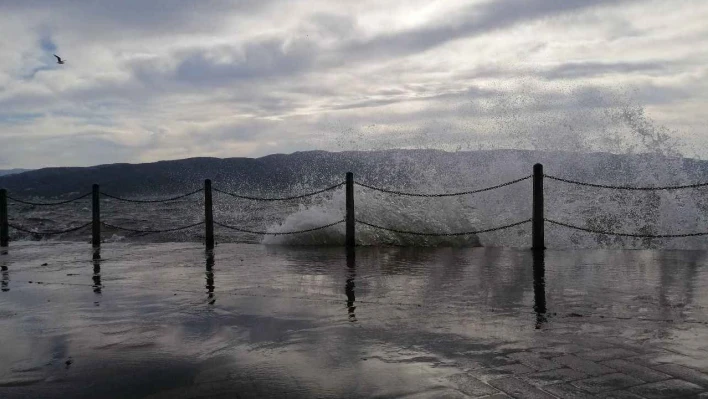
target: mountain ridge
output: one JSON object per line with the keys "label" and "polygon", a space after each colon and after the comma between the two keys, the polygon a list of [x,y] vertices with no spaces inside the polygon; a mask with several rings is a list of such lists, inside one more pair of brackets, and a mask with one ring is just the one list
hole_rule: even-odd
{"label": "mountain ridge", "polygon": [[[678,163],[688,174],[684,177],[708,180],[708,161],[685,158],[666,158],[648,154],[622,155],[603,153],[546,152],[530,150],[491,150],[450,152],[430,149],[397,149],[393,150],[331,152],[319,150],[297,152],[290,154],[273,154],[258,158],[235,157],[231,158],[200,157],[135,164],[120,163],[83,167],[51,167],[0,176],[0,186],[19,196],[28,197],[66,197],[90,191],[92,183],[101,184],[101,190],[116,195],[163,195],[187,192],[201,187],[205,178],[209,178],[219,188],[246,192],[261,191],[282,192],[295,191],[303,186],[321,187],[343,181],[346,172],[353,171],[356,179],[394,187],[409,187],[422,180],[442,180],[435,175],[447,174],[448,186],[455,184],[455,173],[466,174],[473,171],[484,178],[484,173],[493,174],[502,168],[510,174],[530,174],[532,165],[538,161],[547,165],[546,171],[556,168],[577,177],[586,177],[592,171],[599,171],[609,176],[629,163],[644,162],[649,169],[655,163],[667,164]],[[615,179],[626,179],[621,173]]]}

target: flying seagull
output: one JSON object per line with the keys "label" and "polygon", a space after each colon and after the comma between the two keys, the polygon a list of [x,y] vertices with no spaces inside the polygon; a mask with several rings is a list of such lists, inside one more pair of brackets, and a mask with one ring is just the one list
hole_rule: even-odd
{"label": "flying seagull", "polygon": [[55,54],[54,55],[57,59],[57,64],[63,64],[66,62],[60,58],[60,57]]}

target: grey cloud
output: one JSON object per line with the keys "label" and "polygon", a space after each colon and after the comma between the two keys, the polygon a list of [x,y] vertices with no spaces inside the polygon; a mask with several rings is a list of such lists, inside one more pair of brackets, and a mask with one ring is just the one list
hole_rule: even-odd
{"label": "grey cloud", "polygon": [[307,21],[306,26],[316,34],[329,39],[344,39],[356,32],[356,22],[354,16],[329,13],[316,13]]}
{"label": "grey cloud", "polygon": [[[472,101],[482,98],[486,98],[501,94],[498,90],[482,89],[475,87],[467,88],[469,89],[447,92],[439,93],[431,95],[409,95],[413,93],[402,91],[393,91],[393,93],[400,94],[410,94],[408,95],[397,95],[396,97],[384,98],[373,98],[335,106],[331,107],[332,110],[341,110],[376,107],[405,102],[418,101],[456,100],[459,101]],[[425,92],[424,88],[421,92]]]}
{"label": "grey cloud", "polygon": [[695,96],[686,89],[682,87],[660,86],[653,84],[646,84],[637,90],[637,97],[641,104],[650,105],[662,105],[675,103],[683,100],[690,99]]}
{"label": "grey cloud", "polygon": [[46,110],[46,107],[55,102],[50,96],[45,93],[20,93],[16,94],[0,97],[0,108],[9,115],[12,113],[22,114],[35,113]]}
{"label": "grey cloud", "polygon": [[196,136],[200,135],[208,137],[212,140],[209,144],[213,149],[217,149],[221,145],[224,140],[229,141],[252,141],[257,138],[272,137],[274,131],[278,130],[280,126],[277,122],[260,119],[250,119],[221,125],[200,131],[189,132]]}
{"label": "grey cloud", "polygon": [[60,1],[54,0],[25,0],[23,1],[0,1],[0,13],[47,11],[63,23],[70,23],[75,26],[81,26],[100,36],[110,35],[123,36],[137,33],[165,31],[174,32],[209,30],[233,12],[249,13],[256,11],[272,4],[273,0],[242,0],[237,2],[225,0],[148,0],[97,0],[93,1],[73,0]]}
{"label": "grey cloud", "polygon": [[401,89],[380,89],[382,90],[377,90],[376,94],[385,95],[399,95],[406,94],[406,91],[405,91]]}
{"label": "grey cloud", "polygon": [[387,98],[385,99],[369,99],[346,104],[332,106],[330,109],[333,110],[348,110],[352,109],[365,108],[378,107],[397,103],[410,101],[412,98]]}
{"label": "grey cloud", "polygon": [[60,94],[46,90],[20,91],[16,93],[0,97],[0,108],[8,112],[38,112],[42,111],[49,112],[63,109],[70,107],[75,110],[89,109],[95,112],[101,109],[114,111],[129,106],[138,106],[152,100],[157,95],[155,91],[151,92],[146,88],[139,85],[137,81],[133,80],[127,82],[97,81],[93,84],[64,90]]}
{"label": "grey cloud", "polygon": [[276,76],[289,75],[302,71],[313,65],[315,56],[315,48],[309,42],[299,41],[288,43],[282,39],[272,38],[266,40],[247,43],[240,49],[233,48],[227,49],[236,60],[228,63],[223,63],[209,57],[208,52],[214,50],[198,50],[189,55],[181,62],[176,71],[176,79],[196,84],[225,83],[234,80],[246,80],[267,78]]}
{"label": "grey cloud", "polygon": [[[639,0],[483,0],[463,4],[460,11],[404,31],[394,31],[381,27],[371,30],[361,18],[371,10],[379,19],[389,5],[369,3],[365,14],[339,12],[328,3],[286,3],[292,18],[282,15],[283,0],[251,1],[128,1],[30,0],[23,2],[0,1],[0,13],[22,22],[5,31],[26,39],[16,49],[24,54],[6,67],[0,65],[0,139],[14,150],[0,151],[0,158],[17,166],[35,166],[46,159],[56,165],[148,160],[160,157],[257,155],[293,149],[331,148],[332,142],[351,143],[342,136],[362,132],[355,140],[369,141],[368,128],[395,145],[408,145],[411,137],[441,141],[479,133],[489,140],[498,132],[543,131],[558,135],[575,123],[575,130],[591,130],[603,125],[604,110],[620,107],[626,100],[619,92],[635,89],[640,102],[658,105],[703,99],[699,71],[703,63],[700,55],[687,55],[676,37],[687,37],[688,43],[704,43],[699,28],[687,33],[654,28],[653,21],[630,20],[637,11],[625,5]],[[566,42],[560,29],[556,40],[524,39],[522,46],[505,35],[511,27],[558,16],[579,22],[576,34]],[[487,57],[475,53],[453,55],[454,64],[441,46],[456,39],[487,36],[509,54]],[[603,42],[632,34],[633,40],[609,42],[608,58],[584,54],[581,48],[588,39]],[[51,141],[21,134],[46,128],[51,117],[60,125]],[[71,62],[58,68],[48,51],[56,46]],[[343,134],[313,142],[331,132],[327,120],[338,123]],[[666,37],[656,48],[633,48],[661,36]],[[544,37],[558,26],[554,23],[537,27]],[[234,36],[243,20],[253,30]],[[72,158],[75,148],[97,156]],[[34,78],[19,76],[37,67]],[[45,62],[55,71],[41,71]]]}
{"label": "grey cloud", "polygon": [[56,45],[47,31],[41,38],[40,41],[40,47],[45,51],[50,52],[54,52],[58,49]]}
{"label": "grey cloud", "polygon": [[[399,33],[380,36],[368,41],[346,40],[331,49],[326,50],[320,47],[314,38],[308,39],[297,35],[293,38],[272,37],[246,43],[241,47],[224,47],[218,50],[233,54],[234,62],[222,62],[209,55],[216,49],[196,49],[189,53],[172,54],[181,61],[175,72],[175,79],[195,84],[215,84],[238,80],[259,79],[294,75],[314,70],[321,71],[328,68],[339,67],[365,61],[371,58],[390,58],[423,51],[456,39],[501,29],[522,22],[555,15],[560,13],[590,8],[596,6],[636,1],[586,0],[551,1],[541,0],[500,0],[479,6],[468,6],[453,23],[442,22]],[[331,14],[317,14],[308,20],[315,30],[342,39],[357,36],[356,27],[351,17]],[[156,75],[166,71],[136,69],[137,74],[153,79]]]}
{"label": "grey cloud", "polygon": [[656,62],[578,62],[576,63],[568,63],[560,65],[547,71],[541,72],[540,75],[547,79],[572,79],[593,77],[601,75],[612,74],[627,74],[637,72],[651,72],[655,73],[664,71],[667,67],[666,63]]}
{"label": "grey cloud", "polygon": [[62,137],[46,138],[35,142],[29,147],[24,138],[3,138],[5,144],[0,151],[0,160],[3,160],[4,167],[15,165],[21,165],[31,167],[65,166],[69,165],[86,166],[106,163],[135,161],[135,148],[119,144],[104,138],[105,134],[101,132],[85,132],[80,135],[73,136],[69,139]]}
{"label": "grey cloud", "polygon": [[520,23],[556,15],[561,13],[580,10],[605,5],[611,5],[616,6],[622,3],[634,2],[639,0],[499,0],[487,2],[481,6],[473,5],[460,12],[452,22],[444,22],[398,33],[380,36],[368,41],[353,42],[342,50],[342,54],[354,54],[360,57],[389,58],[424,51],[457,39],[499,30]]}

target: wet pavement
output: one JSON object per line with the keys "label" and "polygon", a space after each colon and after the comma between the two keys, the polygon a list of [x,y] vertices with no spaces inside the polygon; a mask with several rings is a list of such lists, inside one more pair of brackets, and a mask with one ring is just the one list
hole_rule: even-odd
{"label": "wet pavement", "polygon": [[339,248],[293,248],[235,244],[220,245],[209,255],[198,244],[180,243],[143,245],[111,243],[95,254],[85,243],[31,243],[14,243],[8,255],[0,256],[0,398],[208,398],[254,397],[501,398],[706,398],[708,387],[708,251],[616,251],[594,250],[548,251],[542,256],[523,250],[487,248],[358,248],[352,255]]}

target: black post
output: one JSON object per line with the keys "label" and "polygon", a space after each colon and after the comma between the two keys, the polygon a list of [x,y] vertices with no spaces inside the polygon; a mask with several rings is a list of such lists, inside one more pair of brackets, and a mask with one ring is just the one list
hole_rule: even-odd
{"label": "black post", "polygon": [[543,164],[538,163],[533,166],[533,182],[532,227],[532,250],[545,250],[544,225],[544,213],[543,172]]}
{"label": "black post", "polygon": [[206,247],[207,250],[212,250],[214,247],[214,239],[213,216],[213,210],[212,195],[211,180],[207,178],[204,182],[205,215],[205,225]]}
{"label": "black post", "polygon": [[345,243],[346,247],[351,248],[355,247],[355,219],[354,196],[354,180],[352,172],[347,172],[346,177],[346,234]]}
{"label": "black post", "polygon": [[8,247],[9,239],[8,212],[7,209],[7,189],[0,189],[0,247],[4,248]]}
{"label": "black post", "polygon": [[100,247],[101,241],[101,233],[100,210],[100,192],[98,184],[93,184],[92,189],[92,245],[94,249]]}

